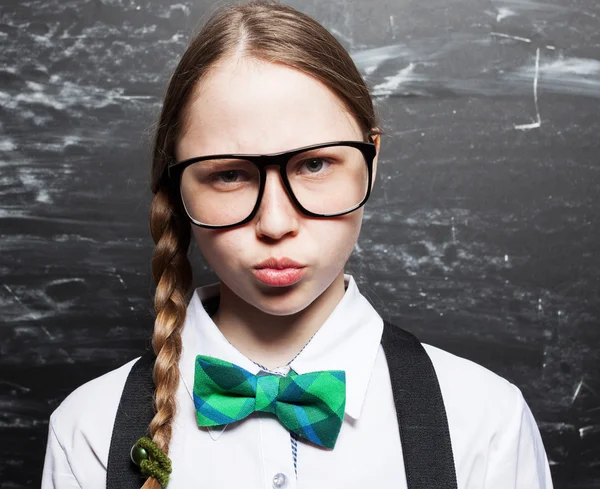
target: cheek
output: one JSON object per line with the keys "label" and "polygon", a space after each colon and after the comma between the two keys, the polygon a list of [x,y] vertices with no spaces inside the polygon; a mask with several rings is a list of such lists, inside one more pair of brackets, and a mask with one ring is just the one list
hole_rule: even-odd
{"label": "cheek", "polygon": [[351,254],[359,235],[361,227],[363,214],[362,209],[355,212],[330,221],[315,222],[316,229],[313,235],[315,250],[323,267],[339,269],[343,267]]}
{"label": "cheek", "polygon": [[195,227],[193,232],[200,251],[212,269],[218,274],[223,264],[232,263],[237,258],[242,256],[243,244],[248,238],[242,235],[241,230],[216,231]]}

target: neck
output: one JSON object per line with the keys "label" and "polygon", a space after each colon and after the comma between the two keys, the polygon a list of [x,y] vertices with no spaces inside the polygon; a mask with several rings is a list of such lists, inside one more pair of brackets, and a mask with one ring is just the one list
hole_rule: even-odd
{"label": "neck", "polygon": [[222,333],[234,347],[251,360],[269,368],[275,368],[288,364],[318,330],[329,316],[342,298],[345,293],[343,271],[325,291],[304,309],[294,314],[283,316],[276,316],[266,313],[247,303],[221,282],[219,308],[212,318]]}

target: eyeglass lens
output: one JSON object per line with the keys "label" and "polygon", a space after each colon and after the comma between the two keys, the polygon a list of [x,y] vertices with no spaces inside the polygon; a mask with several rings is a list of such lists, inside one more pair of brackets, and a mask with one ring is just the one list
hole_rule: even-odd
{"label": "eyeglass lens", "polygon": [[[363,154],[359,149],[348,146],[339,145],[305,151],[292,157],[287,164],[287,176],[294,195],[305,209],[316,214],[327,215],[339,214],[354,208],[364,200],[368,189],[368,170]],[[261,183],[259,168],[251,161],[236,159],[215,159],[196,162],[185,168],[181,177],[180,189],[185,208],[191,218],[198,223],[216,226],[223,226],[238,223],[250,215],[256,203]]]}

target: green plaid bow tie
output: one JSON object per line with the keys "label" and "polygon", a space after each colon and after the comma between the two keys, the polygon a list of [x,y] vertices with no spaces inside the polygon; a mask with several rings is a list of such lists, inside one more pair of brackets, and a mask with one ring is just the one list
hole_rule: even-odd
{"label": "green plaid bow tie", "polygon": [[195,375],[193,393],[198,426],[217,426],[241,420],[256,411],[275,414],[286,428],[299,436],[319,445],[332,449],[340,431],[344,414],[346,395],[345,371],[338,370],[312,372],[300,375],[291,370],[288,376],[266,375],[255,375],[237,365],[213,357],[197,355],[195,365]]}

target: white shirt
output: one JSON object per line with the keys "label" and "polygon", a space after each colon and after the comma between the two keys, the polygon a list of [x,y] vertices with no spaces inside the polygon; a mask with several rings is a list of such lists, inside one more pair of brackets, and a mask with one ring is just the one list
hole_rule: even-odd
{"label": "white shirt", "polygon": [[[169,452],[173,467],[168,489],[210,488],[215,489],[269,489],[276,487],[287,489],[363,489],[368,486],[383,489],[406,489],[402,451],[388,367],[381,343],[383,320],[359,291],[351,275],[345,275],[347,290],[333,312],[289,367],[300,374],[312,371],[336,369],[346,370],[347,399],[343,424],[334,450],[324,449],[299,440],[297,477],[294,470],[289,433],[273,415],[256,412],[243,420],[224,427],[198,428],[192,395],[195,356],[199,354],[217,357],[236,364],[257,375],[261,369],[227,341],[203,307],[202,300],[219,293],[218,284],[197,288],[190,301],[182,334],[183,349],[180,361],[181,381],[176,395],[178,405]],[[432,346],[424,345],[437,373],[446,408],[459,489],[552,489],[547,458],[536,423],[518,388],[485,368]],[[83,385],[70,394],[51,415],[42,489],[62,488],[105,489],[107,460],[115,415],[126,379],[135,359],[121,367]]]}

